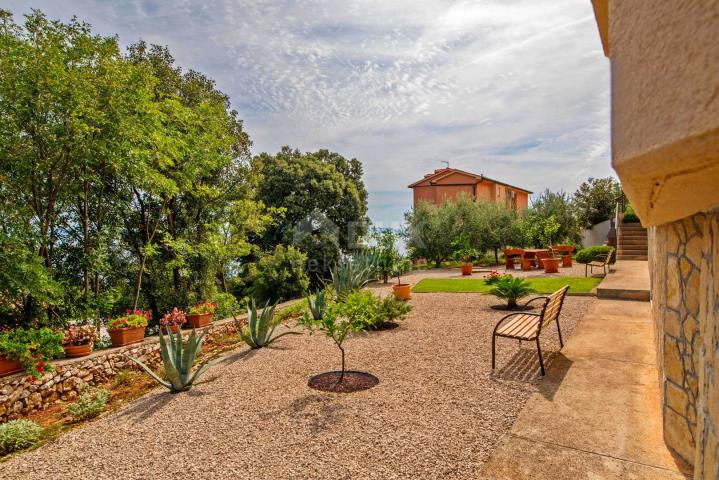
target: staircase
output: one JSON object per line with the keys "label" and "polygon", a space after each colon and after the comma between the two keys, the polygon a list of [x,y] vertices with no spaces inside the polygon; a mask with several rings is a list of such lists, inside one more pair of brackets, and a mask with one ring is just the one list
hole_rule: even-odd
{"label": "staircase", "polygon": [[617,235],[617,260],[647,260],[648,256],[647,231],[640,223],[620,223]]}

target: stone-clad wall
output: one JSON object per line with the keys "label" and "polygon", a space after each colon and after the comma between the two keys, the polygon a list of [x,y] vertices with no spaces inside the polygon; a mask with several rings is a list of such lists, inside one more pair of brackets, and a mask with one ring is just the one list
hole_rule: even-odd
{"label": "stone-clad wall", "polygon": [[719,478],[719,465],[716,460],[719,453],[719,393],[716,388],[719,374],[719,251],[719,210],[713,210],[650,229],[650,265],[652,277],[652,306],[655,322],[658,360],[663,390],[664,437],[668,445],[681,457],[696,468],[696,478]]}
{"label": "stone-clad wall", "polygon": [[[102,385],[124,369],[135,369],[140,368],[125,356],[130,355],[140,359],[153,368],[160,366],[158,337],[148,337],[141,343],[118,348],[111,348],[94,352],[90,356],[53,362],[57,371],[36,380],[26,374],[18,374],[0,378],[0,423],[20,417],[39,409],[43,409],[56,402],[71,401],[87,386]],[[231,320],[224,320],[213,324],[207,336],[208,341],[212,341],[214,337],[236,331]]]}

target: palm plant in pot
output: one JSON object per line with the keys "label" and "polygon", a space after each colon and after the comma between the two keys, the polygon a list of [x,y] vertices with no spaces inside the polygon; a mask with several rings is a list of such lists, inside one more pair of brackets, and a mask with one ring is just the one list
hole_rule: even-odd
{"label": "palm plant in pot", "polygon": [[62,342],[66,357],[70,358],[74,358],[86,356],[92,352],[94,344],[98,338],[97,329],[92,325],[70,325],[64,333],[63,342]]}
{"label": "palm plant in pot", "polygon": [[392,267],[392,276],[397,278],[397,284],[393,286],[393,292],[396,299],[401,300],[408,300],[411,296],[411,284],[402,282],[401,276],[409,272],[411,268],[411,262],[407,257],[398,256]]}
{"label": "palm plant in pot", "polygon": [[164,333],[170,332],[175,333],[186,323],[187,319],[185,312],[174,307],[171,311],[165,314],[160,320],[160,325],[163,332]]}
{"label": "palm plant in pot", "polygon": [[118,347],[141,342],[144,338],[145,331],[150,317],[150,311],[134,310],[126,310],[125,315],[114,319],[110,319],[108,323],[107,328],[113,347]]}
{"label": "palm plant in pot", "polygon": [[212,302],[204,302],[193,306],[189,309],[187,317],[188,323],[191,328],[200,328],[211,324],[213,315],[217,307],[217,304]]}
{"label": "palm plant in pot", "polygon": [[489,293],[501,299],[507,299],[507,304],[506,308],[510,310],[516,309],[518,305],[517,300],[534,293],[534,290],[527,281],[519,277],[514,277],[509,274],[507,274],[495,281],[494,286]]}

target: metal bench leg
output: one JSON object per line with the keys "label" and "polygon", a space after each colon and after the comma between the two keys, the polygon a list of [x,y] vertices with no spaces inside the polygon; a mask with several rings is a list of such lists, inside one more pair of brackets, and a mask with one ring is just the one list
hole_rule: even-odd
{"label": "metal bench leg", "polygon": [[496,337],[493,333],[492,340],[492,368],[494,371],[495,367],[495,349]]}
{"label": "metal bench leg", "polygon": [[540,345],[539,341],[539,337],[537,337],[536,340],[537,347],[538,351],[538,355],[540,364],[541,375],[543,376],[545,375],[545,371],[542,354]]}
{"label": "metal bench leg", "polygon": [[563,341],[560,327],[559,318],[557,317],[556,321],[558,333],[560,344],[560,349],[563,348]]}

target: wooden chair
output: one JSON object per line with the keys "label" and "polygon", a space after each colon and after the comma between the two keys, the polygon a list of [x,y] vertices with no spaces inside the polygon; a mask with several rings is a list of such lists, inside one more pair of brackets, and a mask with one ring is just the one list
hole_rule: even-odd
{"label": "wooden chair", "polygon": [[524,253],[524,249],[514,248],[509,248],[504,250],[505,268],[508,270],[513,270],[515,267],[515,262],[517,258],[521,259]]}
{"label": "wooden chair", "polygon": [[563,343],[559,321],[559,317],[566,294],[570,287],[568,285],[548,296],[536,297],[527,302],[524,307],[537,300],[544,300],[544,304],[540,313],[526,312],[518,312],[507,315],[498,322],[494,329],[492,337],[492,367],[494,371],[496,362],[495,353],[496,337],[510,338],[519,340],[521,346],[521,340],[535,341],[538,351],[541,375],[545,376],[545,371],[539,338],[543,328],[552,322],[556,322],[557,330],[559,335],[560,349],[563,347]]}
{"label": "wooden chair", "polygon": [[585,265],[585,277],[589,276],[588,275],[588,271],[593,274],[593,268],[602,268],[605,276],[607,275],[609,269],[609,265],[612,259],[614,252],[613,246],[609,252],[610,253],[596,255],[595,259]]}

